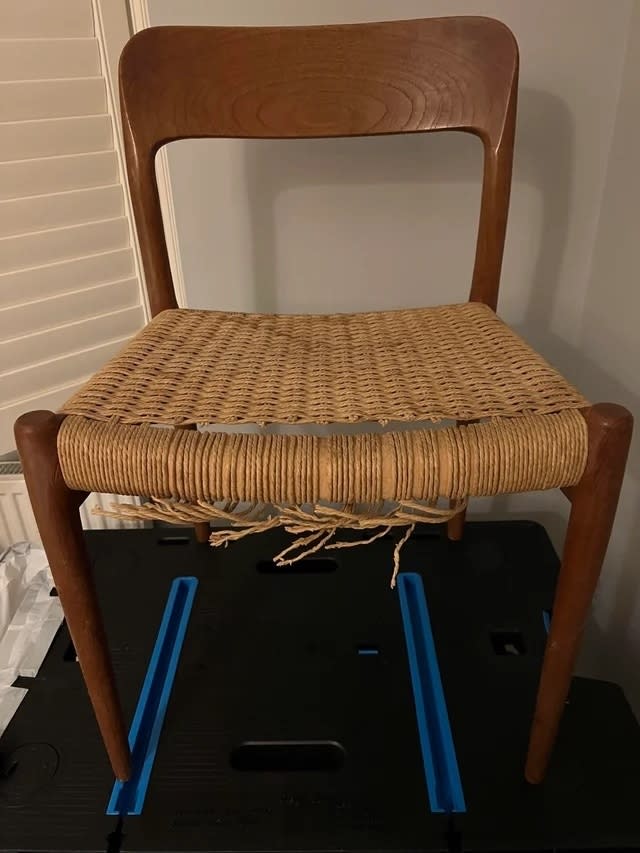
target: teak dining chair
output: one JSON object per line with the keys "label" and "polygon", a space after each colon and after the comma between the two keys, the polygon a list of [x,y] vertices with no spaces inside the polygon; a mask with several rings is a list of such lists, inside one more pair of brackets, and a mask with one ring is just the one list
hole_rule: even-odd
{"label": "teak dining chair", "polygon": [[[117,778],[127,779],[131,771],[126,732],[77,509],[90,491],[150,497],[145,507],[120,506],[121,514],[197,523],[198,537],[207,539],[209,518],[226,517],[231,529],[212,536],[214,543],[280,524],[298,534],[298,555],[336,544],[331,537],[343,527],[360,529],[366,537],[398,525],[405,540],[416,521],[447,521],[450,538],[462,536],[465,500],[469,497],[562,487],[572,505],[525,769],[526,779],[538,783],[545,774],[568,690],[581,635],[612,527],[632,429],[631,415],[617,404],[591,404],[495,315],[509,201],[516,112],[518,49],[508,27],[491,19],[464,17],[335,26],[278,28],[166,27],[144,30],[128,42],[120,60],[120,91],[128,173],[153,320],[133,340],[66,403],[60,413],[32,412],[17,420],[16,437],[33,509],[104,742]],[[479,136],[484,149],[484,174],[475,262],[468,303],[410,310],[307,316],[241,314],[178,309],[172,283],[154,169],[157,149],[174,140],[199,137],[274,139],[361,136],[460,130]],[[415,429],[357,434],[225,434],[195,430],[197,424],[340,423],[415,421]],[[425,429],[425,421],[454,420],[458,425]],[[287,550],[278,559],[295,559]]]}

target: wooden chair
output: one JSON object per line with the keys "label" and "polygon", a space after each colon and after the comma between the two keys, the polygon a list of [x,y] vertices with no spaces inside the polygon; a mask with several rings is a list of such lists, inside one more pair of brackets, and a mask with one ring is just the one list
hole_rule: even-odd
{"label": "wooden chair", "polygon": [[[220,514],[232,522],[232,536],[283,523],[298,532],[308,551],[332,544],[331,535],[344,526],[375,534],[378,526],[403,526],[405,539],[416,520],[448,521],[450,537],[460,537],[466,497],[547,488],[563,488],[572,505],[524,776],[533,783],[543,779],[559,724],[583,628],[611,532],[633,423],[627,410],[612,404],[591,405],[495,315],[508,209],[516,112],[518,49],[511,32],[498,21],[468,17],[320,27],[276,28],[159,27],[136,34],[124,49],[120,65],[120,88],[128,173],[153,321],[57,413],[33,411],[17,420],[16,439],[34,512],[98,722],[116,777],[126,780],[131,772],[127,737],[77,510],[89,491],[154,496],[146,508],[120,511],[198,523],[199,536],[206,538],[209,518]],[[192,137],[291,138],[354,136],[456,130],[477,134],[484,145],[484,176],[475,263],[468,304],[405,311],[304,317],[243,315],[177,309],[164,237],[154,169],[156,151],[170,141]],[[455,427],[344,436],[204,434],[192,428],[198,423],[422,421],[457,420]],[[257,508],[252,516],[237,514],[240,500]],[[265,504],[277,507],[266,520],[257,513]],[[439,508],[438,498],[451,501],[452,510]],[[192,429],[157,429],[156,424]]]}

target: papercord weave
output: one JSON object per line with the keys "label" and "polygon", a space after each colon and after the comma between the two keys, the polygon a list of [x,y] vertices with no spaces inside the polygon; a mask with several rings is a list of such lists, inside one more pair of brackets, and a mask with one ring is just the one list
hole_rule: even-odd
{"label": "papercord weave", "polygon": [[177,425],[196,423],[339,423],[372,421],[469,420],[500,416],[549,413],[587,405],[586,400],[555,370],[482,303],[469,303],[431,308],[359,314],[307,315],[261,315],[176,309],[162,312],[63,406],[65,412],[96,420]]}

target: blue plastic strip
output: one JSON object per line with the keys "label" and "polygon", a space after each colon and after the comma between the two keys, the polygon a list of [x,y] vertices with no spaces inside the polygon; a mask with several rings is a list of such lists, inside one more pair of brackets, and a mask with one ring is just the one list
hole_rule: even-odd
{"label": "blue plastic strip", "polygon": [[139,815],[142,811],[160,736],[198,583],[196,577],[178,577],[172,583],[154,648],[146,674],[129,734],[129,743],[132,755],[132,777],[126,782],[116,781],[106,811],[106,815]]}
{"label": "blue plastic strip", "polygon": [[542,615],[543,619],[543,623],[545,631],[548,635],[550,629],[551,621],[551,612],[548,610],[543,610]]}
{"label": "blue plastic strip", "polygon": [[437,813],[460,813],[466,811],[466,807],[447,710],[422,580],[418,573],[401,573],[398,577],[398,588],[417,718],[417,722],[431,811]]}

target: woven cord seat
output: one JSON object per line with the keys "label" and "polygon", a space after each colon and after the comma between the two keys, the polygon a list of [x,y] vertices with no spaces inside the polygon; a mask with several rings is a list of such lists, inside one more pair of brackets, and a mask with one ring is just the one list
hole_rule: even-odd
{"label": "woven cord seat", "polygon": [[264,315],[178,309],[163,311],[62,407],[64,412],[96,420],[173,425],[214,424],[325,424],[402,421],[472,420],[491,417],[550,413],[589,405],[583,396],[500,319],[490,307],[477,301],[457,305],[355,314],[309,315]]}
{"label": "woven cord seat", "polygon": [[[91,490],[126,496],[110,512],[125,516],[194,523],[196,540],[220,544],[281,524],[297,537],[276,559],[289,563],[320,549],[368,542],[397,527],[393,574],[398,571],[400,551],[417,521],[444,521],[450,541],[463,538],[465,505],[468,497],[561,487],[572,504],[524,772],[528,782],[540,782],[545,775],[566,699],[582,633],[611,532],[632,431],[632,415],[616,404],[590,404],[496,315],[510,194],[517,98],[518,48],[506,26],[487,18],[447,18],[316,27],[161,27],[142,30],[124,47],[119,68],[122,121],[128,177],[152,321],[134,339],[65,404],[61,412],[30,412],[17,419],[16,441],[33,510],[106,749],[118,779],[130,778],[133,763],[78,509]],[[483,146],[483,185],[469,304],[374,313],[301,316],[196,311],[177,308],[154,168],[157,150],[174,140],[197,138],[272,140],[370,136],[450,130],[476,134]],[[145,497],[143,507],[132,505],[127,496]],[[361,531],[360,535],[339,536],[344,527]],[[225,523],[210,531],[211,518]]]}
{"label": "woven cord seat", "polygon": [[[586,423],[576,410],[588,402],[484,304],[470,303],[435,308],[347,315],[255,315],[182,310],[163,311],[62,408],[69,416],[60,430],[58,448],[63,476],[71,488],[151,497],[142,507],[130,503],[113,506],[110,515],[194,523],[219,517],[237,530],[212,533],[211,542],[217,545],[279,524],[300,536],[300,547],[276,556],[276,562],[293,562],[324,546],[346,545],[328,542],[339,528],[409,527],[418,521],[440,522],[455,515],[468,497],[569,486],[579,481],[587,456]],[[465,426],[349,435],[231,434],[159,429],[153,425],[236,424],[326,424],[444,420],[482,421]],[[442,497],[453,501],[453,509],[437,506]],[[392,584],[400,566],[396,549]]]}

